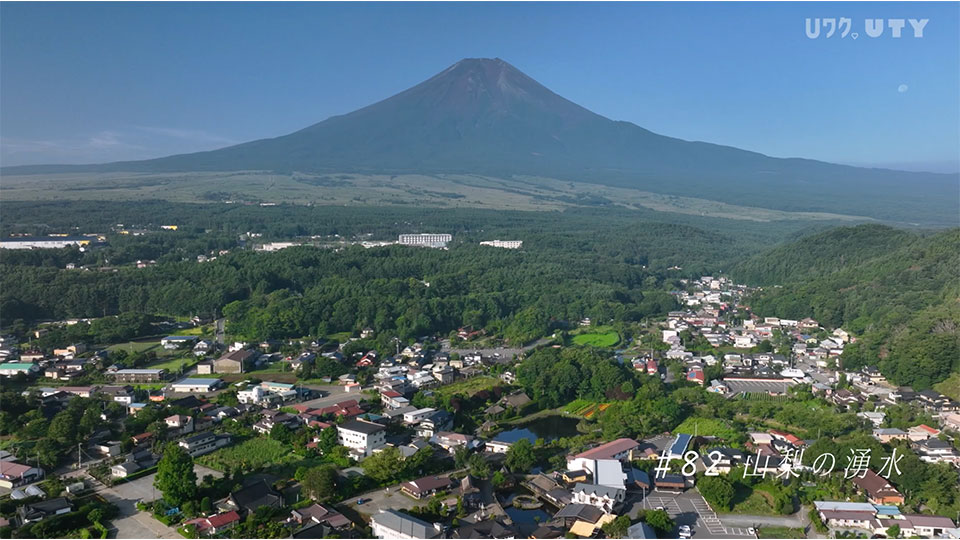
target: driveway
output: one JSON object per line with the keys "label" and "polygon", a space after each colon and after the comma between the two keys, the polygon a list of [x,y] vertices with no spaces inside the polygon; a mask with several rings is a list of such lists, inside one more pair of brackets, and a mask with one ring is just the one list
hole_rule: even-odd
{"label": "driveway", "polygon": [[[136,502],[140,500],[147,502],[157,499],[163,494],[152,486],[156,475],[152,474],[112,487],[101,487],[98,491],[105,499],[118,507],[119,511],[118,517],[113,520],[110,525],[111,536],[124,539],[143,538],[157,538],[178,539],[182,538],[174,528],[168,527],[153,518],[149,512],[142,512],[136,509]],[[220,477],[222,473],[196,464],[194,470],[199,481],[208,474]]]}
{"label": "driveway", "polygon": [[[381,509],[405,509],[409,510],[415,506],[422,506],[426,504],[427,500],[419,501],[400,492],[399,485],[395,485],[390,487],[355,496],[341,504],[367,518],[379,513]],[[357,505],[357,500],[362,497],[365,502],[361,505]]]}

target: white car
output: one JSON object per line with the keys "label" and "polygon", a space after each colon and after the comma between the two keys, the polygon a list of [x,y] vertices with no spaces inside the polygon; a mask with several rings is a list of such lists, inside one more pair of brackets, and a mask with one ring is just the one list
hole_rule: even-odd
{"label": "white car", "polygon": [[683,525],[679,527],[679,537],[682,538],[689,538],[693,535],[691,533],[691,528],[687,525]]}
{"label": "white car", "polygon": [[756,536],[756,529],[752,527],[751,527],[747,529],[748,533],[748,534]]}

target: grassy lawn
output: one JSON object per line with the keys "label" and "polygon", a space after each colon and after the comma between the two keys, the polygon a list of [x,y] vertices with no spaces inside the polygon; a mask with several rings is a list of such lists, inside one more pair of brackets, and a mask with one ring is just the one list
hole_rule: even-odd
{"label": "grassy lawn", "polygon": [[768,501],[766,494],[758,490],[753,490],[739,485],[734,497],[734,504],[731,511],[723,513],[757,515],[778,515]]}
{"label": "grassy lawn", "polygon": [[573,344],[578,345],[587,345],[597,347],[612,347],[616,345],[620,342],[620,337],[618,333],[608,327],[599,327],[590,332],[578,334],[572,337]]}
{"label": "grassy lawn", "polygon": [[155,390],[159,390],[164,388],[170,383],[142,383],[138,384],[134,384],[132,385],[135,389],[142,390],[150,391]]}
{"label": "grassy lawn", "polygon": [[291,452],[289,447],[276,440],[264,438],[252,438],[239,444],[222,448],[204,456],[197,458],[196,462],[222,472],[227,466],[234,470],[241,466],[248,470],[282,463],[297,458]]}
{"label": "grassy lawn", "polygon": [[[185,329],[180,329],[176,331],[176,335],[189,336],[203,336],[205,335],[203,331],[204,327],[202,326],[198,326]],[[209,335],[212,337],[212,334]]]}
{"label": "grassy lawn", "polygon": [[151,364],[145,368],[152,369],[165,369],[170,373],[178,373],[182,367],[185,371],[186,370],[197,362],[197,358],[174,358]]}
{"label": "grassy lawn", "polygon": [[722,438],[726,440],[732,440],[738,437],[739,432],[724,421],[719,419],[708,418],[690,417],[674,429],[674,433],[684,433],[692,435],[700,434],[698,435],[714,436]]}
{"label": "grassy lawn", "polygon": [[758,538],[764,538],[775,539],[779,538],[794,539],[806,538],[806,534],[803,528],[795,528],[772,526],[765,526],[758,529]]}
{"label": "grassy lawn", "polygon": [[111,351],[122,350],[128,353],[137,353],[150,351],[152,350],[158,354],[164,350],[160,346],[159,340],[154,342],[130,342],[112,345],[107,348]]}
{"label": "grassy lawn", "polygon": [[435,393],[444,397],[456,394],[462,394],[470,396],[482,390],[488,390],[501,383],[498,378],[491,376],[484,375],[466,379],[435,389]]}
{"label": "grassy lawn", "polygon": [[335,340],[340,343],[344,343],[352,336],[352,332],[341,332],[339,333],[329,334],[325,337],[329,340]]}

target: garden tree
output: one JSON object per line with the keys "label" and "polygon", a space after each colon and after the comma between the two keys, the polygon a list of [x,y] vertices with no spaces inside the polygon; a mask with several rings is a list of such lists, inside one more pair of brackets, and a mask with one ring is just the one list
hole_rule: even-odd
{"label": "garden tree", "polygon": [[490,468],[489,464],[483,456],[477,453],[469,456],[467,465],[469,470],[469,474],[479,479],[485,479],[489,477],[490,473]]}
{"label": "garden tree", "polygon": [[56,414],[50,423],[47,436],[59,443],[64,445],[75,444],[77,435],[77,419],[68,408]]}
{"label": "garden tree", "polygon": [[653,510],[651,511],[646,511],[643,519],[648,525],[654,529],[659,537],[669,537],[675,527],[675,523],[673,520],[665,510]]}
{"label": "garden tree", "polygon": [[103,509],[98,507],[98,508],[91,509],[87,515],[87,519],[92,523],[102,523],[105,513]]}
{"label": "garden tree", "polygon": [[336,468],[329,464],[309,469],[302,480],[302,484],[304,489],[310,497],[316,500],[326,500],[336,495],[337,491],[337,483],[338,477]]}
{"label": "garden tree", "polygon": [[503,472],[498,470],[493,475],[491,479],[491,483],[495,489],[498,489],[506,483],[508,479],[506,477]]}
{"label": "garden tree", "polygon": [[895,524],[887,528],[886,533],[887,538],[898,538],[901,531],[899,525]]}
{"label": "garden tree", "polygon": [[454,450],[454,460],[456,469],[461,469],[467,467],[468,461],[471,456],[471,452],[464,446],[457,446]]}
{"label": "garden tree", "polygon": [[193,459],[185,450],[175,443],[168,443],[165,448],[158,464],[156,476],[153,485],[162,492],[164,501],[173,506],[177,506],[196,497],[197,491],[197,479],[194,469]]}
{"label": "garden tree", "polygon": [[394,446],[390,446],[368,457],[363,462],[363,467],[366,475],[381,484],[389,483],[399,478],[403,473],[404,468],[403,457],[398,448]]}
{"label": "garden tree", "polygon": [[237,388],[230,388],[218,394],[212,401],[218,405],[235,407],[239,405],[238,392]]}
{"label": "garden tree", "polygon": [[318,448],[320,449],[321,453],[325,455],[334,449],[338,444],[338,434],[336,426],[330,426],[320,431],[318,444]]}
{"label": "garden tree", "polygon": [[204,496],[201,500],[200,505],[200,509],[201,513],[208,516],[212,514],[213,510],[211,498],[208,496]]}
{"label": "garden tree", "polygon": [[277,441],[288,444],[291,443],[293,436],[293,431],[286,425],[282,423],[278,423],[270,430],[270,438]]}
{"label": "garden tree", "polygon": [[602,529],[608,538],[622,538],[627,536],[629,528],[631,524],[629,516],[625,515],[621,515],[615,519],[602,525]]}
{"label": "garden tree", "polygon": [[196,516],[197,512],[197,503],[193,500],[188,500],[183,502],[181,506],[181,511],[185,516],[192,517]]}
{"label": "garden tree", "polygon": [[432,446],[429,445],[419,449],[411,456],[405,460],[405,470],[415,475],[421,475],[425,469],[427,469],[431,467],[435,452]]}
{"label": "garden tree", "polygon": [[697,482],[697,488],[706,500],[714,506],[727,510],[731,510],[735,491],[734,486],[724,478],[720,476],[702,476]]}
{"label": "garden tree", "polygon": [[510,470],[515,473],[522,472],[528,472],[536,462],[536,458],[533,446],[528,439],[523,438],[512,444],[506,453],[505,463]]}

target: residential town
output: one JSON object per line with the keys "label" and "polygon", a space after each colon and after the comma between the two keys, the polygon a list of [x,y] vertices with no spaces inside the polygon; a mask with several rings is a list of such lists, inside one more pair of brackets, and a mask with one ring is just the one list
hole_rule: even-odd
{"label": "residential town", "polygon": [[[361,328],[353,334],[302,340],[253,342],[224,340],[223,321],[196,319],[163,324],[175,334],[103,348],[91,343],[74,343],[53,349],[38,348],[38,339],[71,321],[41,325],[23,343],[10,335],[0,338],[4,436],[0,456],[1,526],[5,537],[81,529],[106,537],[131,537],[412,538],[670,538],[833,537],[837,536],[960,538],[955,515],[938,514],[917,493],[932,486],[909,487],[898,466],[926,467],[947,479],[942,507],[958,504],[960,404],[936,391],[891,386],[875,366],[845,370],[842,352],[858,338],[842,328],[825,328],[812,318],[790,320],[753,314],[745,304],[753,290],[724,278],[706,276],[672,293],[681,308],[630,330],[631,338],[587,318],[531,344],[512,346],[491,338],[483,328],[462,327],[448,336],[435,335],[396,345],[390,355],[371,347],[377,328]],[[538,355],[593,345],[612,333],[611,343],[588,348],[635,372],[624,397],[600,401],[581,398],[550,408],[524,368]],[[741,406],[742,425],[708,417],[697,407],[672,430],[643,437],[607,437],[617,431],[605,423],[617,401],[648,385],[682,391],[690,403]],[[848,420],[862,448],[830,443],[833,426],[824,421],[815,428],[786,420],[778,406],[805,402],[818,417]],[[137,349],[150,350],[149,363],[133,361]],[[416,238],[410,242],[443,242],[445,238]]]}

